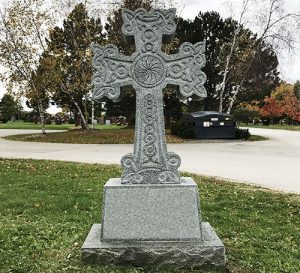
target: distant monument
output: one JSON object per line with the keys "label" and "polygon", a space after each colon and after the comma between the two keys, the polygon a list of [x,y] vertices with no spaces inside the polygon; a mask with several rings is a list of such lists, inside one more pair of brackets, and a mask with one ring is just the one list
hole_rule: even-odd
{"label": "distant monument", "polygon": [[123,22],[122,31],[127,42],[136,44],[136,52],[131,56],[121,55],[115,45],[103,46],[93,45],[94,56],[93,61],[94,74],[92,80],[94,88],[93,97],[96,101],[105,96],[115,101],[119,99],[121,88],[131,84],[136,91],[136,124],[134,153],[123,156],[121,163],[123,169],[122,178],[111,178],[104,187],[104,200],[102,212],[102,223],[93,225],[82,247],[82,261],[90,263],[182,268],[208,266],[222,266],[226,263],[224,246],[210,225],[201,221],[198,187],[191,177],[180,177],[178,170],[181,162],[179,155],[167,151],[165,135],[163,108],[163,89],[167,84],[178,85],[181,95],[186,98],[192,95],[206,98],[206,91],[203,86],[207,77],[201,70],[205,63],[205,43],[201,42],[194,44],[184,43],[180,46],[178,54],[167,55],[161,51],[161,45],[171,41],[175,32],[175,9],[147,11],[143,9],[133,11],[122,9]]}

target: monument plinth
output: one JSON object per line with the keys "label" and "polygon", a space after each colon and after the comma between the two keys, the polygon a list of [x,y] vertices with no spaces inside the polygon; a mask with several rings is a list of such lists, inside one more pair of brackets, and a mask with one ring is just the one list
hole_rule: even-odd
{"label": "monument plinth", "polygon": [[121,55],[114,45],[103,46],[93,45],[93,67],[95,71],[92,81],[94,87],[93,98],[97,100],[105,96],[115,101],[119,98],[122,87],[132,85],[136,92],[136,128],[134,152],[123,156],[121,163],[123,170],[122,177],[109,179],[104,188],[104,200],[102,212],[102,224],[94,224],[81,249],[83,262],[106,264],[128,264],[139,266],[171,267],[176,268],[210,266],[222,266],[226,263],[224,246],[210,225],[201,221],[201,215],[198,188],[195,182],[189,177],[180,177],[178,170],[181,160],[177,154],[167,151],[163,110],[163,89],[168,84],[177,85],[183,98],[193,95],[206,98],[206,91],[203,85],[207,77],[201,70],[205,63],[205,44],[201,42],[196,44],[184,43],[180,46],[178,54],[167,55],[161,51],[161,44],[171,40],[175,32],[175,9],[147,11],[143,9],[133,11],[122,9],[123,22],[122,31],[126,40],[135,43],[136,51],[132,56]]}

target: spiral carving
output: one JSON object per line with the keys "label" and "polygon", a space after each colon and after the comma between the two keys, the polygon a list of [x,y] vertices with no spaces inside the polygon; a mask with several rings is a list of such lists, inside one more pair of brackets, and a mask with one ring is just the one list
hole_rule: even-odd
{"label": "spiral carving", "polygon": [[141,85],[145,87],[152,87],[157,85],[163,81],[164,77],[164,65],[163,60],[161,60],[158,56],[147,54],[148,55],[143,55],[137,58],[133,66],[133,73],[137,82]]}

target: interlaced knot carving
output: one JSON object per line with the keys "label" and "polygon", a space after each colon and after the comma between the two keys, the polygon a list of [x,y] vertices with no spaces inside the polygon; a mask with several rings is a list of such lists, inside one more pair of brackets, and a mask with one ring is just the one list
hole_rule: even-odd
{"label": "interlaced knot carving", "polygon": [[136,51],[131,57],[120,54],[116,46],[110,45],[105,47],[97,45],[92,46],[94,54],[93,61],[94,74],[92,79],[94,100],[98,100],[105,96],[115,101],[119,99],[122,86],[132,85],[136,92],[136,128],[134,152],[123,156],[121,160],[123,171],[121,179],[122,183],[180,183],[180,178],[178,170],[181,162],[180,157],[175,153],[167,152],[167,148],[165,136],[162,89],[168,84],[178,85],[182,97],[186,98],[192,95],[196,95],[203,98],[207,96],[204,86],[207,77],[201,70],[205,63],[205,43],[201,42],[194,44],[184,43],[180,46],[178,54],[167,55],[161,51],[161,44],[171,41],[176,29],[175,18],[175,9],[163,10],[152,10],[148,12],[143,9],[138,9],[134,12],[123,8],[122,12],[123,22],[122,31],[126,40],[131,43],[135,43]]}

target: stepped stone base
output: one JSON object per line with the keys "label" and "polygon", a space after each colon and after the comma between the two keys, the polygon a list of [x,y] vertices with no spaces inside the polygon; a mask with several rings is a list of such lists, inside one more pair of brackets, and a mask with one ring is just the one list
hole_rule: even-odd
{"label": "stepped stone base", "polygon": [[196,241],[194,242],[188,241],[155,241],[125,242],[106,242],[100,241],[101,233],[101,224],[94,224],[91,229],[81,249],[81,258],[84,263],[107,265],[111,264],[118,265],[126,265],[144,267],[181,269],[182,268],[198,268],[209,267],[220,268],[225,265],[225,250],[223,244],[209,223],[205,222],[202,225],[203,242]]}
{"label": "stepped stone base", "polygon": [[161,268],[165,267],[174,269],[204,267],[222,267],[225,263],[225,252],[223,244],[209,223],[202,223],[201,218],[199,193],[197,184],[189,177],[181,177],[181,182],[177,184],[121,184],[121,178],[112,178],[104,185],[104,198],[102,212],[102,224],[94,224],[87,237],[81,249],[81,258],[84,263],[126,265],[144,267]]}

